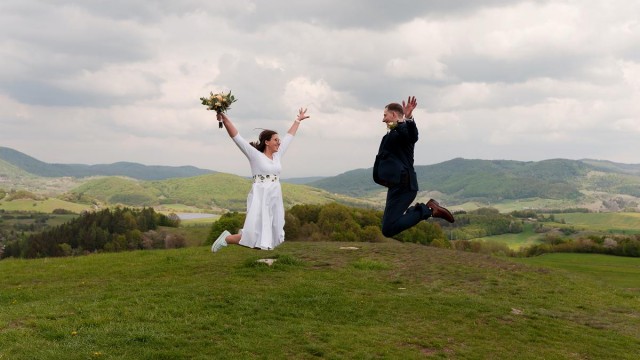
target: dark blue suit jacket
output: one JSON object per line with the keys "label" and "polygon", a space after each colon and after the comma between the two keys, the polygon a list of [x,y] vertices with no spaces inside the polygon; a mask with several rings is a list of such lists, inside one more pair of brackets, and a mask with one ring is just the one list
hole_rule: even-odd
{"label": "dark blue suit jacket", "polygon": [[414,146],[418,139],[418,132],[416,124],[413,120],[407,120],[397,125],[384,136],[381,141],[378,153],[375,160],[373,171],[373,178],[376,183],[387,187],[391,187],[400,185],[414,191],[418,191],[417,177],[413,166],[414,162]]}

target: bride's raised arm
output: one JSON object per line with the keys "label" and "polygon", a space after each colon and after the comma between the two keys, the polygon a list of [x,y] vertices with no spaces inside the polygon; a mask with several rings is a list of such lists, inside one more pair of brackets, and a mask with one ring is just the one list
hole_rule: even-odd
{"label": "bride's raised arm", "polygon": [[235,137],[238,133],[238,131],[230,119],[223,113],[217,113],[217,117],[218,121],[222,121],[222,122],[230,137]]}
{"label": "bride's raised arm", "polygon": [[295,135],[302,120],[309,118],[311,116],[306,115],[307,108],[299,108],[299,113],[297,117],[294,121],[294,122],[288,131],[289,134],[294,135]]}

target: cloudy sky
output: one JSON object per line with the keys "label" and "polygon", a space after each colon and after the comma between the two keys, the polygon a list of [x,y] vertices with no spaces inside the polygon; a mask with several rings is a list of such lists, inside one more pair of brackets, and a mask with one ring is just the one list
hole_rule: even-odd
{"label": "cloudy sky", "polygon": [[336,175],[354,168],[370,168],[385,128],[381,120],[384,105],[414,95],[419,99],[415,115],[420,134],[415,156],[416,165],[429,165],[456,158],[534,161],[553,158],[594,158],[626,163],[640,163],[640,2],[624,0],[521,1],[492,0],[476,1],[423,0],[370,1],[200,0],[81,0],[3,0],[0,4],[0,146],[13,148],[46,162],[95,164],[128,161],[151,165],[187,165],[248,176],[248,162],[198,99],[210,92],[231,91],[239,99],[228,113],[246,139],[256,139],[260,128],[271,128],[285,134],[300,107],[307,107],[312,118],[304,121],[283,162],[285,177]]}

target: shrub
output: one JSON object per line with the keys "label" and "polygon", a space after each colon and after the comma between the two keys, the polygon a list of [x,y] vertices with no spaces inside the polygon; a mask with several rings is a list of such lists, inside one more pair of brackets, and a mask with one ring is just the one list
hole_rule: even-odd
{"label": "shrub", "polygon": [[41,197],[35,194],[25,190],[17,190],[19,191],[11,192],[6,199],[7,201],[11,201],[21,199],[41,200]]}
{"label": "shrub", "polygon": [[212,224],[211,229],[209,235],[207,239],[207,244],[212,244],[219,235],[225,230],[227,230],[232,233],[237,233],[243,226],[245,219],[246,215],[236,212],[232,212],[223,214],[217,221]]}
{"label": "shrub", "polygon": [[75,214],[74,212],[66,209],[58,208],[52,211],[53,214],[62,215],[71,214]]}
{"label": "shrub", "polygon": [[300,205],[296,205],[291,208],[287,212],[296,217],[302,223],[318,223],[318,220],[320,212],[323,207],[320,205],[315,205],[304,204]]}
{"label": "shrub", "polygon": [[370,225],[365,227],[364,227],[361,233],[361,237],[362,241],[371,242],[382,242],[384,239],[384,237],[379,226],[375,225]]}
{"label": "shrub", "polygon": [[151,230],[144,233],[142,237],[142,244],[143,248],[148,250],[153,249],[159,249],[163,248],[165,244],[164,239],[166,236],[166,232],[159,232]]}
{"label": "shrub", "polygon": [[399,234],[395,235],[393,238],[400,241],[405,242],[424,244],[429,244],[435,239],[441,239],[446,242],[446,237],[439,224],[434,222],[426,222],[424,221],[419,223],[415,226],[404,231]]}
{"label": "shrub", "polygon": [[457,240],[451,242],[454,249],[462,251],[467,251],[477,253],[497,255],[506,256],[511,256],[515,254],[506,244],[501,242],[488,240]]}
{"label": "shrub", "polygon": [[66,243],[63,243],[58,245],[62,254],[62,256],[70,256],[72,253],[72,249],[70,245]]}
{"label": "shrub", "polygon": [[168,249],[182,248],[186,246],[186,241],[185,237],[179,234],[169,234],[165,237],[164,242],[165,248]]}
{"label": "shrub", "polygon": [[290,212],[285,212],[285,224],[284,229],[287,240],[292,240],[296,239],[300,237],[301,223],[299,219],[294,215]]}

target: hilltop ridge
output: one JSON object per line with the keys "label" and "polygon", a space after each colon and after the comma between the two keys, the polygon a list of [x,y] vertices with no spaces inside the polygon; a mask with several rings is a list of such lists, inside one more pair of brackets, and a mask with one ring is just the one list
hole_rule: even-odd
{"label": "hilltop ridge", "polygon": [[[420,190],[417,200],[424,202],[431,197],[437,198],[444,203],[466,209],[493,204],[521,203],[522,207],[586,207],[593,210],[618,211],[623,209],[640,210],[640,164],[624,164],[603,160],[586,159],[582,160],[552,159],[536,161],[490,160],[456,158],[436,164],[415,166]],[[209,209],[238,210],[243,208],[250,183],[245,177],[192,167],[150,166],[127,162],[104,165],[49,164],[14,150],[0,147],[0,189],[23,189],[52,196],[62,196],[73,201],[87,195],[106,203],[122,203],[126,205],[157,205],[172,202]],[[312,177],[287,180],[282,180],[285,191],[285,206],[307,201],[313,202],[338,201],[361,206],[382,207],[386,189],[372,182],[372,168],[351,170],[335,176],[318,178]],[[229,187],[225,182],[240,186]]]}

